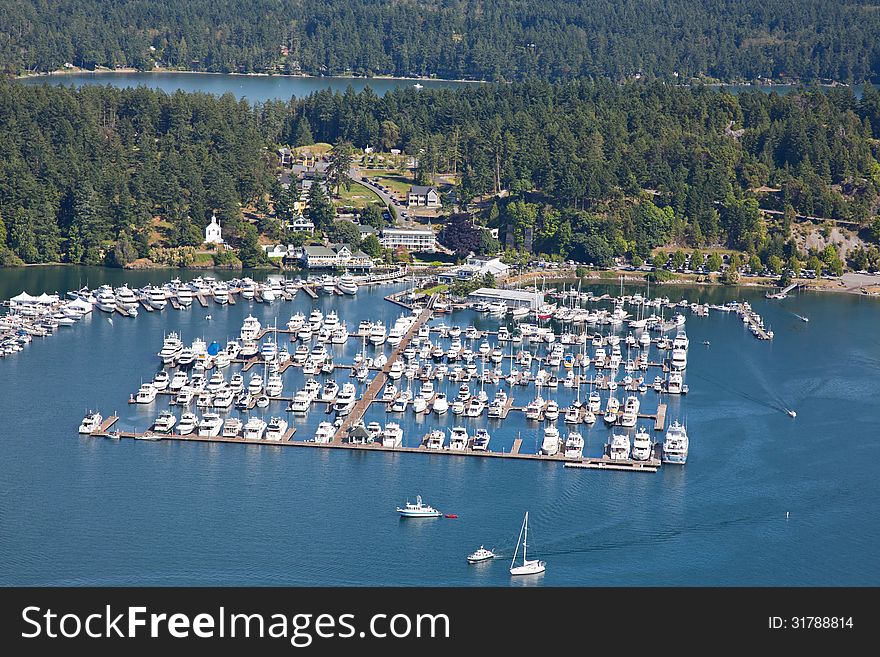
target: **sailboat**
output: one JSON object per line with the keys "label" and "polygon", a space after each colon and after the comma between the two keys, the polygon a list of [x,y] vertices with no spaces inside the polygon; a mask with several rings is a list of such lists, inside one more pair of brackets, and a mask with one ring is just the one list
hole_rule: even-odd
{"label": "sailboat", "polygon": [[[512,576],[532,575],[542,573],[546,570],[546,562],[535,559],[529,561],[526,554],[528,530],[528,512],[526,512],[514,556],[509,571]],[[520,540],[523,548],[523,557],[521,566],[515,565],[520,543]]]}

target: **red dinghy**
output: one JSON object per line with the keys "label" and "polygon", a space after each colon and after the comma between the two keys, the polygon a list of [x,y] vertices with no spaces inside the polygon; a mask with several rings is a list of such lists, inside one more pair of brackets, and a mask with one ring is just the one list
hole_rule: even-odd
{"label": "red dinghy", "polygon": [[455,514],[446,514],[445,517],[448,518],[452,519],[456,519],[459,517]]}

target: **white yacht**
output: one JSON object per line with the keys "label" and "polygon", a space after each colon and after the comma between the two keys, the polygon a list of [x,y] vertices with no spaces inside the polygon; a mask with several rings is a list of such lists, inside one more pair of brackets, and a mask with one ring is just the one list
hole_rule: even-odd
{"label": "white yacht", "polygon": [[227,409],[232,406],[234,400],[235,394],[231,387],[225,386],[217,391],[213,398],[212,403],[213,407]]}
{"label": "white yacht", "polygon": [[682,348],[673,348],[671,360],[671,367],[675,370],[684,370],[687,366],[687,350]]}
{"label": "white yacht", "polygon": [[261,375],[255,372],[251,376],[247,389],[250,394],[254,396],[261,394],[263,390],[263,379]]}
{"label": "white yacht", "polygon": [[239,433],[242,431],[243,425],[242,421],[236,417],[230,417],[225,420],[223,426],[221,435],[225,438],[233,438],[238,437]]}
{"label": "white yacht", "polygon": [[343,417],[349,414],[355,405],[357,400],[357,394],[356,387],[351,383],[345,383],[336,398],[333,409],[339,417]]}
{"label": "white yacht", "polygon": [[325,380],[325,382],[320,395],[320,400],[324,402],[334,402],[340,390],[338,383],[332,379]]}
{"label": "white yacht", "polygon": [[164,337],[162,348],[158,354],[158,356],[162,361],[163,364],[172,364],[179,355],[183,349],[183,344],[177,333],[171,332]]}
{"label": "white yacht", "polygon": [[287,410],[293,413],[303,414],[309,412],[312,399],[306,391],[300,390],[295,395],[293,399],[290,403]]}
{"label": "white yacht", "polygon": [[558,418],[559,414],[559,408],[558,403],[554,400],[549,400],[546,405],[544,412],[545,419],[550,421],[554,421]]}
{"label": "white yacht", "polygon": [[244,425],[243,430],[243,437],[248,440],[262,440],[267,428],[267,423],[260,418],[255,416],[250,418]]}
{"label": "white yacht", "polygon": [[258,319],[249,314],[243,322],[240,332],[240,339],[243,341],[250,341],[258,339],[262,326]]}
{"label": "white yacht", "polygon": [[632,445],[632,450],[631,454],[633,460],[642,461],[646,461],[650,459],[652,455],[653,447],[649,433],[642,427],[636,433]]}
{"label": "white yacht", "polygon": [[277,344],[272,340],[265,340],[260,349],[260,354],[263,360],[268,362],[276,359],[278,351]]}
{"label": "white yacht", "polygon": [[468,563],[474,564],[484,562],[495,558],[495,554],[492,550],[485,549],[481,544],[480,548],[473,553],[467,556]]}
{"label": "white yacht", "polygon": [[198,427],[198,418],[193,412],[186,412],[181,415],[179,423],[177,425],[177,434],[183,436],[192,434]]}
{"label": "white yacht", "polygon": [[276,295],[274,290],[269,286],[267,285],[260,288],[261,297],[263,302],[271,304],[276,299]]}
{"label": "white yacht", "polygon": [[530,420],[535,420],[539,419],[540,415],[544,408],[545,402],[539,394],[536,398],[528,403],[525,410],[526,418]]}
{"label": "white yacht", "polygon": [[85,415],[79,427],[79,434],[89,434],[93,433],[99,429],[103,420],[103,418],[99,412],[90,412]]}
{"label": "white yacht", "polygon": [[397,346],[401,342],[403,338],[405,333],[405,329],[401,326],[399,324],[395,324],[390,330],[387,335],[386,339],[389,344],[393,346]]}
{"label": "white yacht", "polygon": [[174,294],[176,295],[178,303],[185,308],[189,308],[192,304],[194,298],[193,291],[188,287],[180,285],[174,288]]}
{"label": "white yacht", "polygon": [[679,371],[670,372],[667,384],[667,392],[670,394],[681,394],[683,390],[683,377]]}
{"label": "white yacht", "polygon": [[583,437],[579,432],[571,431],[567,436],[564,447],[564,456],[568,459],[580,459],[582,456],[584,445],[584,441]]}
{"label": "white yacht", "polygon": [[154,422],[152,429],[154,432],[164,434],[170,434],[177,421],[176,416],[168,410],[164,410],[159,413],[159,415]]}
{"label": "white yacht", "polygon": [[319,331],[321,329],[323,322],[323,315],[321,311],[317,309],[313,309],[310,314],[308,320],[308,324],[312,331],[315,332]]}
{"label": "white yacht", "polygon": [[662,460],[664,463],[677,464],[685,464],[687,459],[688,453],[689,441],[685,427],[676,420],[672,424],[667,431],[664,439],[662,455]]}
{"label": "white yacht", "polygon": [[473,451],[488,451],[488,446],[491,438],[486,429],[482,428],[477,430],[473,438],[471,446]]}
{"label": "white yacht", "polygon": [[467,448],[469,437],[467,430],[463,427],[454,427],[451,431],[449,447],[450,451],[463,451]]}
{"label": "white yacht", "polygon": [[420,494],[417,498],[416,503],[407,502],[403,508],[399,507],[395,510],[404,518],[437,518],[442,516],[441,512],[427,504],[423,504]]}
{"label": "white yacht", "polygon": [[198,435],[214,437],[219,436],[221,429],[222,431],[223,419],[216,413],[210,412],[204,414],[198,425]]}
{"label": "white yacht", "polygon": [[275,372],[269,375],[265,388],[265,394],[271,398],[276,398],[280,397],[283,391],[283,381],[282,377],[279,373]]}
{"label": "white yacht", "polygon": [[157,393],[157,389],[150,383],[142,384],[136,395],[135,400],[138,404],[146,404],[151,403],[156,399]]}
{"label": "white yacht", "polygon": [[384,344],[387,339],[386,329],[383,322],[379,321],[379,322],[374,323],[370,331],[369,338],[370,343],[376,346]]}
{"label": "white yacht", "polygon": [[560,440],[559,437],[559,432],[555,425],[550,424],[544,428],[544,434],[540,452],[545,455],[552,456],[558,453]]}
{"label": "white yacht", "polygon": [[624,427],[634,427],[637,423],[640,406],[640,400],[635,396],[631,395],[625,400],[624,409],[619,418],[620,425]]}
{"label": "white yacht", "polygon": [[161,369],[154,377],[152,384],[158,391],[164,391],[169,388],[170,382],[170,378],[167,371]]}
{"label": "white yacht", "polygon": [[354,278],[349,275],[343,275],[338,280],[336,284],[336,289],[341,293],[347,295],[352,295],[356,294],[358,290],[358,286]]}
{"label": "white yacht", "polygon": [[266,433],[265,436],[266,440],[271,440],[278,441],[282,440],[286,433],[288,428],[288,422],[280,417],[271,417],[266,429]]}
{"label": "white yacht", "polygon": [[612,434],[612,435],[608,443],[608,456],[610,460],[628,460],[630,456],[630,440],[628,435],[622,434]]}
{"label": "white yacht", "polygon": [[433,403],[433,411],[438,415],[442,415],[446,413],[449,408],[448,400],[445,393],[437,393]]}
{"label": "white yacht", "polygon": [[115,290],[116,305],[127,309],[136,308],[138,305],[138,300],[136,294],[126,285],[123,286]]}
{"label": "white yacht", "polygon": [[156,310],[163,310],[168,304],[165,290],[164,289],[154,286],[148,289],[146,297],[149,306]]}
{"label": "white yacht", "polygon": [[116,299],[110,288],[102,289],[104,288],[98,290],[96,297],[96,307],[103,312],[112,313],[116,310]]}
{"label": "white yacht", "polygon": [[430,432],[426,440],[425,445],[426,449],[431,450],[442,450],[445,442],[445,433],[439,429],[435,429]]}
{"label": "white yacht", "polygon": [[306,318],[301,312],[297,312],[288,320],[287,325],[288,330],[292,333],[297,333],[305,324]]}
{"label": "white yacht", "polygon": [[335,434],[336,429],[332,423],[328,422],[321,422],[318,426],[314,438],[314,443],[326,444],[331,442]]}
{"label": "white yacht", "polygon": [[381,435],[382,446],[388,448],[394,448],[402,446],[403,431],[401,427],[396,423],[391,422],[386,425]]}
{"label": "white yacht", "polygon": [[173,403],[177,405],[188,406],[192,401],[195,395],[194,391],[189,387],[185,386],[179,389]]}

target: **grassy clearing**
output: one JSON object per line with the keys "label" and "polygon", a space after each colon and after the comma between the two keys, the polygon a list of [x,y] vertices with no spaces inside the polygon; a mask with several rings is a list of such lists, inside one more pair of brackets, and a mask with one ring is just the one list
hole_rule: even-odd
{"label": "grassy clearing", "polygon": [[363,185],[353,182],[349,190],[340,189],[340,198],[333,201],[335,206],[349,206],[360,209],[372,204],[380,206],[384,206],[382,199],[374,192]]}
{"label": "grassy clearing", "polygon": [[414,182],[410,177],[403,175],[396,171],[390,170],[370,170],[365,173],[370,179],[379,178],[378,183],[391,189],[392,193],[400,197],[405,198]]}

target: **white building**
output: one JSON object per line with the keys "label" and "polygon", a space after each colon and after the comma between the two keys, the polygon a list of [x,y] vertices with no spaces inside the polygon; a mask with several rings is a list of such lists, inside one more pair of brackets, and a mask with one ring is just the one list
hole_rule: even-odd
{"label": "white building", "polygon": [[299,214],[296,218],[286,224],[287,229],[293,232],[311,232],[315,229],[314,223]]}
{"label": "white building", "polygon": [[499,257],[476,256],[472,252],[467,258],[464,264],[452,270],[439,275],[438,279],[440,283],[453,283],[457,281],[465,281],[490,274],[498,279],[505,278],[509,272],[509,265],[503,263]]}
{"label": "white building", "polygon": [[340,244],[330,244],[329,246],[309,245],[302,247],[299,258],[303,266],[308,269],[343,268],[358,271],[369,271],[373,266],[372,259],[365,253],[359,250],[352,252],[347,246]]}
{"label": "white building", "polygon": [[510,307],[520,307],[524,306],[532,309],[536,309],[544,304],[544,295],[540,292],[528,292],[521,290],[510,290],[491,288],[481,288],[468,295],[468,298],[473,301],[491,302],[502,302],[506,304]]}
{"label": "white building", "polygon": [[437,208],[441,207],[441,201],[439,193],[435,187],[427,186],[412,186],[409,191],[407,199],[409,207],[418,207]]}
{"label": "white building", "polygon": [[403,247],[411,251],[435,251],[436,247],[436,237],[432,228],[423,229],[384,228],[381,233],[380,243],[383,247],[394,249],[394,248]]}
{"label": "white building", "polygon": [[215,215],[212,214],[211,221],[205,229],[205,237],[204,242],[208,244],[221,244],[223,243],[221,227]]}

